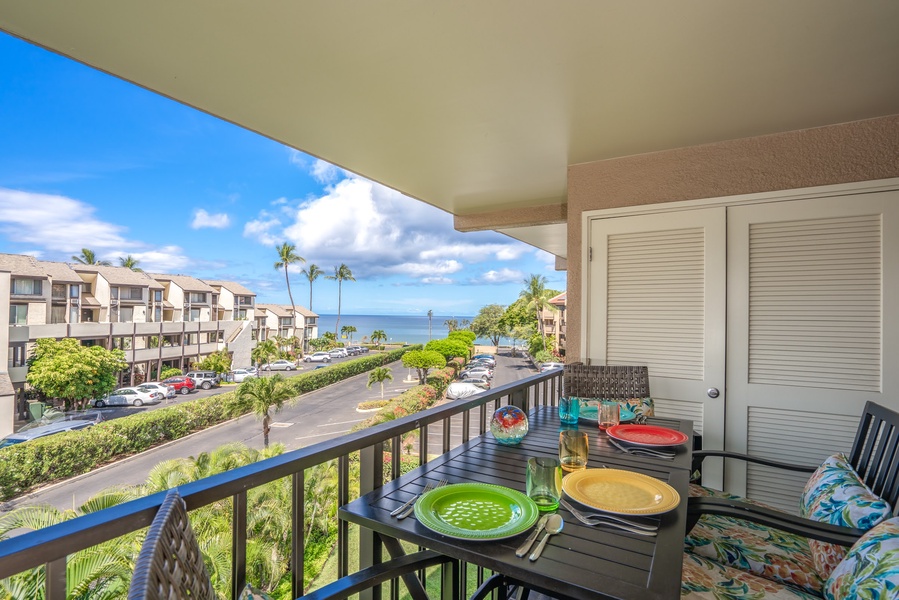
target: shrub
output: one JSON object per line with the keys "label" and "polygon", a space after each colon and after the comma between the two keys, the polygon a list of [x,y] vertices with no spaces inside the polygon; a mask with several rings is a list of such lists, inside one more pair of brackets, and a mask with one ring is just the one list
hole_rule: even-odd
{"label": "shrub", "polygon": [[430,340],[426,345],[425,350],[438,352],[446,358],[446,360],[450,360],[455,357],[463,357],[467,358],[470,354],[469,346],[464,341],[457,339]]}
{"label": "shrub", "polygon": [[[95,468],[128,455],[139,453],[161,443],[178,439],[186,435],[250,412],[249,403],[238,400],[235,392],[230,391],[177,405],[107,421],[84,430],[63,433],[0,449],[0,499],[8,500],[35,486],[85,473]],[[285,381],[295,396],[314,390],[399,359],[408,350],[420,349],[419,345],[386,353],[363,357],[299,375]]]}
{"label": "shrub", "polygon": [[159,374],[159,379],[162,380],[172,377],[179,376],[183,375],[181,369],[175,368],[166,368]]}
{"label": "shrub", "polygon": [[454,330],[448,334],[447,339],[457,339],[462,341],[466,343],[469,347],[473,347],[474,343],[477,338],[476,334],[469,330]]}

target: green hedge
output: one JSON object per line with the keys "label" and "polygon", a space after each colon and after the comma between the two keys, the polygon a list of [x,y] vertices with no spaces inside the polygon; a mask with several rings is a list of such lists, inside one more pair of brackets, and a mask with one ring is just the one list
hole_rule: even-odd
{"label": "green hedge", "polygon": [[[249,406],[239,402],[234,391],[224,393],[104,422],[85,430],[62,433],[0,449],[0,499],[9,500],[36,486],[82,474],[126,456],[139,453],[159,444],[177,439],[247,413]],[[285,380],[295,396],[315,390],[398,360],[406,351],[420,349],[422,346],[412,346],[381,354],[374,354],[309,372]]]}

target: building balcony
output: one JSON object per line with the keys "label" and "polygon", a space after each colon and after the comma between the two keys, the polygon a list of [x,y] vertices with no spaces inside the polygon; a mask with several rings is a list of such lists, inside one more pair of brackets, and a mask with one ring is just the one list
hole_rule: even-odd
{"label": "building balcony", "polygon": [[[291,515],[292,530],[289,535],[294,553],[286,558],[292,568],[286,575],[292,587],[291,597],[303,596],[305,567],[303,549],[312,497],[307,497],[305,482],[310,469],[327,465],[336,470],[336,490],[327,502],[342,504],[382,486],[401,475],[400,455],[386,451],[389,440],[403,439],[413,434],[423,441],[413,453],[420,462],[427,462],[429,454],[444,452],[442,439],[451,440],[450,430],[466,422],[475,436],[488,427],[488,420],[497,406],[513,404],[526,408],[556,404],[561,394],[561,371],[556,370],[519,381],[465,400],[453,402],[226,472],[179,486],[178,490],[190,510],[216,503],[230,506],[232,540],[229,597],[236,598],[248,579],[246,526],[255,490],[277,481],[292,477],[295,504],[284,507]],[[55,576],[46,578],[46,600],[66,599],[66,564],[72,554],[144,529],[152,521],[166,493],[156,494],[20,535],[0,542],[0,579],[35,568],[45,567]],[[339,565],[370,563],[370,557],[380,555],[380,542],[369,532],[360,534],[359,543],[350,540],[346,527],[333,515],[328,518],[339,533],[335,550]],[[478,586],[488,576],[483,570],[462,564],[471,582]],[[349,550],[358,546],[359,560],[351,559]],[[462,443],[460,436],[455,434],[453,445]],[[342,566],[343,575],[351,574]],[[428,439],[435,447],[427,448]],[[351,460],[357,454],[362,460]]]}

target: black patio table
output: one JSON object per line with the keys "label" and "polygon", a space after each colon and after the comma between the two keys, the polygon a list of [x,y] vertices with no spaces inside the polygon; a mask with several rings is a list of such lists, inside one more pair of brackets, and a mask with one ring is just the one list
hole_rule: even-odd
{"label": "black patio table", "polygon": [[610,446],[596,427],[579,426],[589,432],[590,446],[588,468],[617,468],[645,474],[666,482],[679,492],[680,502],[677,508],[665,514],[634,519],[659,525],[658,537],[641,536],[610,528],[583,525],[561,506],[559,512],[565,521],[563,532],[551,537],[540,558],[534,562],[516,557],[515,551],[530,531],[504,540],[470,541],[441,535],[420,524],[413,516],[399,521],[389,513],[431,483],[446,479],[450,484],[473,482],[494,484],[525,492],[526,459],[535,456],[557,456],[560,425],[556,407],[537,407],[529,413],[530,431],[518,447],[499,445],[490,433],[479,436],[378,489],[340,508],[340,518],[376,532],[393,558],[403,553],[399,540],[406,541],[519,580],[529,588],[557,598],[580,600],[613,598],[641,600],[679,598],[692,443],[692,421],[652,418],[649,423],[679,430],[691,437],[680,449],[674,460],[627,455]]}

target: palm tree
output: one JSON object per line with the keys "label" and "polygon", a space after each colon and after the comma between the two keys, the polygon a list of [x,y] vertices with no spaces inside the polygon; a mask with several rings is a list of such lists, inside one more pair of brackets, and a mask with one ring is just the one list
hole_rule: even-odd
{"label": "palm tree", "polygon": [[544,351],[546,351],[546,341],[543,329],[543,324],[540,315],[541,311],[548,308],[553,310],[556,308],[548,302],[551,296],[551,292],[546,289],[546,277],[539,275],[533,274],[523,281],[526,287],[520,294],[520,298],[524,300],[527,304],[527,309],[534,310],[537,319],[539,331],[543,340]]}
{"label": "palm tree", "polygon": [[379,345],[381,341],[385,340],[387,339],[387,335],[384,331],[379,329],[374,331],[371,335],[371,340],[375,345]]}
{"label": "palm tree", "polygon": [[292,393],[288,386],[284,384],[284,378],[278,374],[269,378],[258,378],[248,379],[238,387],[236,394],[238,400],[242,402],[249,401],[253,412],[262,420],[263,429],[264,447],[268,449],[271,418],[270,411],[279,412],[287,401],[291,399]]}
{"label": "palm tree", "polygon": [[458,320],[454,318],[445,320],[444,324],[447,328],[450,333],[458,329],[459,325]]}
{"label": "palm tree", "polygon": [[77,263],[88,265],[111,266],[111,262],[97,260],[96,254],[91,250],[87,248],[82,248],[81,255],[70,257]]}
{"label": "palm tree", "polygon": [[341,333],[342,337],[349,337],[349,343],[352,344],[352,334],[358,331],[356,327],[351,325],[346,325],[341,328]]}
{"label": "palm tree", "polygon": [[324,274],[324,271],[315,264],[311,264],[306,268],[302,269],[302,272],[309,281],[310,287],[310,294],[309,309],[312,310],[313,294],[313,282],[320,276]]}
{"label": "palm tree", "polygon": [[291,314],[294,319],[296,318],[296,311],[289,282],[288,267],[293,264],[305,263],[305,259],[297,254],[295,245],[285,242],[276,248],[279,260],[273,264],[276,270],[284,269],[285,277],[292,308],[293,309]]}
{"label": "palm tree", "polygon": [[257,364],[261,365],[270,361],[272,356],[278,355],[279,351],[277,345],[271,338],[258,344],[251,352],[251,357]]}
{"label": "palm tree", "polygon": [[342,281],[346,280],[355,281],[352,272],[348,266],[342,263],[339,267],[334,267],[334,275],[327,275],[326,278],[332,280],[338,280],[338,309],[337,320],[335,324],[335,338],[338,333],[341,312],[342,290]]}
{"label": "palm tree", "polygon": [[374,383],[380,383],[380,396],[382,400],[384,396],[384,381],[393,381],[393,376],[389,368],[383,367],[375,367],[369,374],[367,385],[367,388],[370,389]]}
{"label": "palm tree", "polygon": [[433,310],[429,310],[427,314],[429,322],[429,342],[431,339],[431,333],[432,329],[431,328],[432,324]]}
{"label": "palm tree", "polygon": [[140,261],[129,254],[127,257],[119,257],[120,266],[131,269],[133,271],[142,272],[142,269],[138,267]]}

